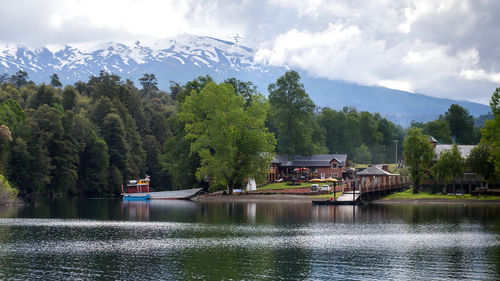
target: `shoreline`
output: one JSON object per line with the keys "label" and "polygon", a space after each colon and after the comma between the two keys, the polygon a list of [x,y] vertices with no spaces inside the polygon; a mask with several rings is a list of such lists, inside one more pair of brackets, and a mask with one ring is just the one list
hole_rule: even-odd
{"label": "shoreline", "polygon": [[438,204],[444,205],[465,204],[496,205],[500,205],[500,200],[492,200],[470,199],[455,199],[433,198],[422,198],[420,199],[380,199],[374,200],[369,203],[374,204],[395,204],[393,205],[402,204],[415,204],[436,205],[440,205]]}
{"label": "shoreline", "polygon": [[315,199],[305,195],[276,194],[243,194],[241,195],[205,195],[199,196],[191,200],[201,202],[288,202],[311,202]]}
{"label": "shoreline", "polygon": [[[243,194],[241,195],[203,195],[192,199],[193,201],[206,203],[204,202],[301,202],[303,203],[308,202],[312,203],[313,199],[319,201],[324,200],[321,198],[317,198],[304,195],[280,194]],[[421,199],[379,199],[366,203],[369,204],[376,204],[387,205],[408,204],[447,205],[460,204],[470,204],[493,205],[500,205],[500,200],[463,199],[424,198],[423,198]],[[324,199],[326,201],[329,199]]]}

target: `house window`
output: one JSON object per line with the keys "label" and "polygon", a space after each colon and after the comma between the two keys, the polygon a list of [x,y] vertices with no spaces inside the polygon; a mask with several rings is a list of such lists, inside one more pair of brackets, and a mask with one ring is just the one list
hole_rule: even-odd
{"label": "house window", "polygon": [[329,178],[332,178],[332,173],[329,173]]}
{"label": "house window", "polygon": [[325,179],[325,173],[321,173],[320,176],[321,174],[321,179]]}
{"label": "house window", "polygon": [[336,174],[335,172],[334,177],[337,178],[338,176],[337,172]]}
{"label": "house window", "polygon": [[333,162],[332,161],[332,166],[331,164],[332,168],[337,168],[337,163]]}

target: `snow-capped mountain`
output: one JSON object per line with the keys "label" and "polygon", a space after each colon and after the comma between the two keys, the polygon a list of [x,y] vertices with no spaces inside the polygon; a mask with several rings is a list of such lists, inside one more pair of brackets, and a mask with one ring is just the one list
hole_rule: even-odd
{"label": "snow-capped mountain", "polygon": [[[151,41],[86,43],[88,44],[51,45],[41,48],[30,48],[21,46],[0,44],[0,73],[14,74],[20,69],[28,72],[30,79],[38,83],[47,82],[53,73],[57,74],[63,84],[72,84],[77,81],[88,81],[90,76],[97,75],[102,70],[120,75],[123,80],[130,79],[135,82],[146,73],[154,73],[158,80],[160,89],[168,89],[171,81],[183,83],[203,75],[210,75],[217,81],[222,81],[228,78],[234,77],[244,81],[252,81],[262,93],[267,93],[267,86],[272,83],[288,69],[286,66],[273,66],[256,62],[254,58],[256,51],[237,37],[227,40],[201,36],[183,35],[172,39]],[[399,124],[406,126],[412,121],[432,121],[445,112],[453,102],[465,107],[475,116],[488,113],[489,106],[470,102],[442,99],[379,87],[373,87],[312,77],[299,70],[306,90],[318,106],[339,109],[345,106],[353,106],[360,110],[376,112]]]}
{"label": "snow-capped mountain", "polygon": [[233,42],[207,37],[184,35],[175,39],[146,42],[105,42],[85,44],[73,44],[61,46],[52,45],[36,49],[8,45],[0,46],[0,71],[12,74],[22,69],[28,72],[31,79],[38,82],[46,81],[52,73],[57,73],[63,83],[73,83],[79,80],[85,81],[92,75],[98,75],[101,70],[112,72],[126,78],[136,79],[140,77],[146,72],[155,73],[159,80],[161,86],[167,86],[170,80],[182,82],[195,78],[197,74],[202,75],[208,74],[222,77],[231,77],[235,74],[243,72],[259,76],[269,72],[269,69],[255,63],[253,59],[254,51],[250,48]]}

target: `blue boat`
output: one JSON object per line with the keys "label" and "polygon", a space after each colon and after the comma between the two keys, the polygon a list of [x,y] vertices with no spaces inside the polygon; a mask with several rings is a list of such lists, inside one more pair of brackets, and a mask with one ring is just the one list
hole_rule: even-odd
{"label": "blue boat", "polygon": [[140,201],[149,200],[150,197],[152,197],[148,194],[144,195],[124,195],[123,197],[123,201]]}

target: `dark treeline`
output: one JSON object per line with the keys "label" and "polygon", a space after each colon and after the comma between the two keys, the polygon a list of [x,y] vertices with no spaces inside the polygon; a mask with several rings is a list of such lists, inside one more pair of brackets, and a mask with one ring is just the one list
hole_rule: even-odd
{"label": "dark treeline", "polygon": [[[5,175],[22,196],[38,195],[47,196],[115,196],[119,194],[121,184],[127,180],[150,175],[152,188],[161,189],[177,189],[208,185],[205,178],[199,175],[201,163],[200,154],[193,152],[194,139],[187,136],[187,122],[195,120],[184,104],[189,99],[191,112],[196,112],[196,102],[188,97],[198,95],[208,85],[215,84],[210,76],[204,76],[183,84],[172,82],[168,92],[158,89],[155,74],[145,74],[139,81],[141,87],[136,87],[130,79],[123,81],[119,76],[102,71],[98,76],[91,76],[87,82],[80,81],[63,87],[56,74],[52,75],[50,84],[36,84],[30,81],[26,72],[20,71],[10,76],[0,75],[0,173]],[[273,151],[280,154],[292,154],[347,153],[352,161],[360,163],[376,163],[393,162],[396,157],[396,144],[400,160],[405,130],[382,117],[378,113],[360,112],[353,108],[346,107],[339,111],[328,108],[317,108],[305,91],[296,72],[290,71],[269,86],[269,98],[263,98],[252,83],[230,78],[219,85],[232,85],[221,89],[211,85],[214,91],[230,91],[242,99],[242,112],[259,112],[258,107],[268,112],[265,126],[276,138],[276,147]],[[433,134],[441,141],[474,142],[449,133],[443,137]],[[452,132],[454,128],[447,114],[435,122],[445,122]],[[244,181],[240,180],[234,186],[244,185]],[[184,111],[184,117],[180,118],[178,113]],[[428,124],[416,124],[425,128]]]}
{"label": "dark treeline", "polygon": [[465,108],[453,103],[444,115],[440,115],[438,119],[426,123],[418,122],[412,122],[411,127],[418,127],[422,130],[424,134],[432,136],[442,144],[450,144],[454,143],[461,144],[477,144],[481,138],[481,134],[480,127],[484,127],[485,120],[493,118],[489,115],[481,116],[477,122],[471,114]]}

